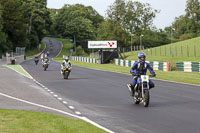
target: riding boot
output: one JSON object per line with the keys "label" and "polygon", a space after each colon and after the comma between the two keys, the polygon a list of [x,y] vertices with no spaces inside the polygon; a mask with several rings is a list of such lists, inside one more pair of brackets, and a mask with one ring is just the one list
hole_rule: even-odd
{"label": "riding boot", "polygon": [[152,83],[149,83],[149,89],[151,89],[155,87],[155,85],[152,81]]}
{"label": "riding boot", "polygon": [[130,92],[131,96],[134,96],[135,91],[134,90],[135,84],[127,84],[127,86]]}

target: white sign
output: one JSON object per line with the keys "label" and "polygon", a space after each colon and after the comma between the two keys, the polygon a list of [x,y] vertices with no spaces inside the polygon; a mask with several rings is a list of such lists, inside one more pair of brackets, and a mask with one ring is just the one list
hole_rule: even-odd
{"label": "white sign", "polygon": [[117,41],[88,41],[88,48],[117,48]]}

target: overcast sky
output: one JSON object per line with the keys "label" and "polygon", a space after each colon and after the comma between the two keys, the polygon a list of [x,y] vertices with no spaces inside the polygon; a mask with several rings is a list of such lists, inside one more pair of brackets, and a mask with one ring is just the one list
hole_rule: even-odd
{"label": "overcast sky", "polygon": [[[173,21],[174,21],[175,17],[185,14],[185,9],[186,1],[188,0],[136,0],[143,3],[149,3],[155,9],[160,10],[160,11],[159,15],[158,13],[154,21],[154,25],[158,28],[162,28],[163,30],[166,26],[170,26]],[[56,9],[62,8],[64,4],[73,4],[80,3],[87,6],[92,6],[98,12],[103,16],[105,16],[108,6],[112,4],[115,0],[48,0],[48,8],[58,8]]]}

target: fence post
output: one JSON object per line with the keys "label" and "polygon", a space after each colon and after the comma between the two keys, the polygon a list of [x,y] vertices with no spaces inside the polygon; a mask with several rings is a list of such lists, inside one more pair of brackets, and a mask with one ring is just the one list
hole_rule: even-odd
{"label": "fence post", "polygon": [[165,47],[165,57],[166,55],[166,45]]}
{"label": "fence post", "polygon": [[170,54],[172,57],[172,50],[170,45]]}
{"label": "fence post", "polygon": [[196,45],[194,45],[194,55],[196,58]]}
{"label": "fence post", "polygon": [[181,57],[183,57],[183,47],[181,45]]}
{"label": "fence post", "polygon": [[189,48],[187,44],[187,55],[189,58]]}
{"label": "fence post", "polygon": [[176,52],[176,58],[177,56],[177,46],[175,46]]}
{"label": "fence post", "polygon": [[151,57],[152,55],[152,47],[151,49]]}
{"label": "fence post", "polygon": [[160,57],[162,55],[161,50],[162,50],[160,46]]}

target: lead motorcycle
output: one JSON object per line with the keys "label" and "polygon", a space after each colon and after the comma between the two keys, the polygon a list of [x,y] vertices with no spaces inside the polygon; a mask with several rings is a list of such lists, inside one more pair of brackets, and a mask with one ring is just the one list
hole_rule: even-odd
{"label": "lead motorcycle", "polygon": [[127,85],[127,86],[130,92],[131,93],[134,100],[135,105],[136,104],[143,103],[144,107],[148,107],[149,106],[150,98],[150,93],[149,82],[150,78],[148,77],[155,77],[152,75],[137,75],[137,83],[134,88],[134,89],[133,91],[129,85]]}

